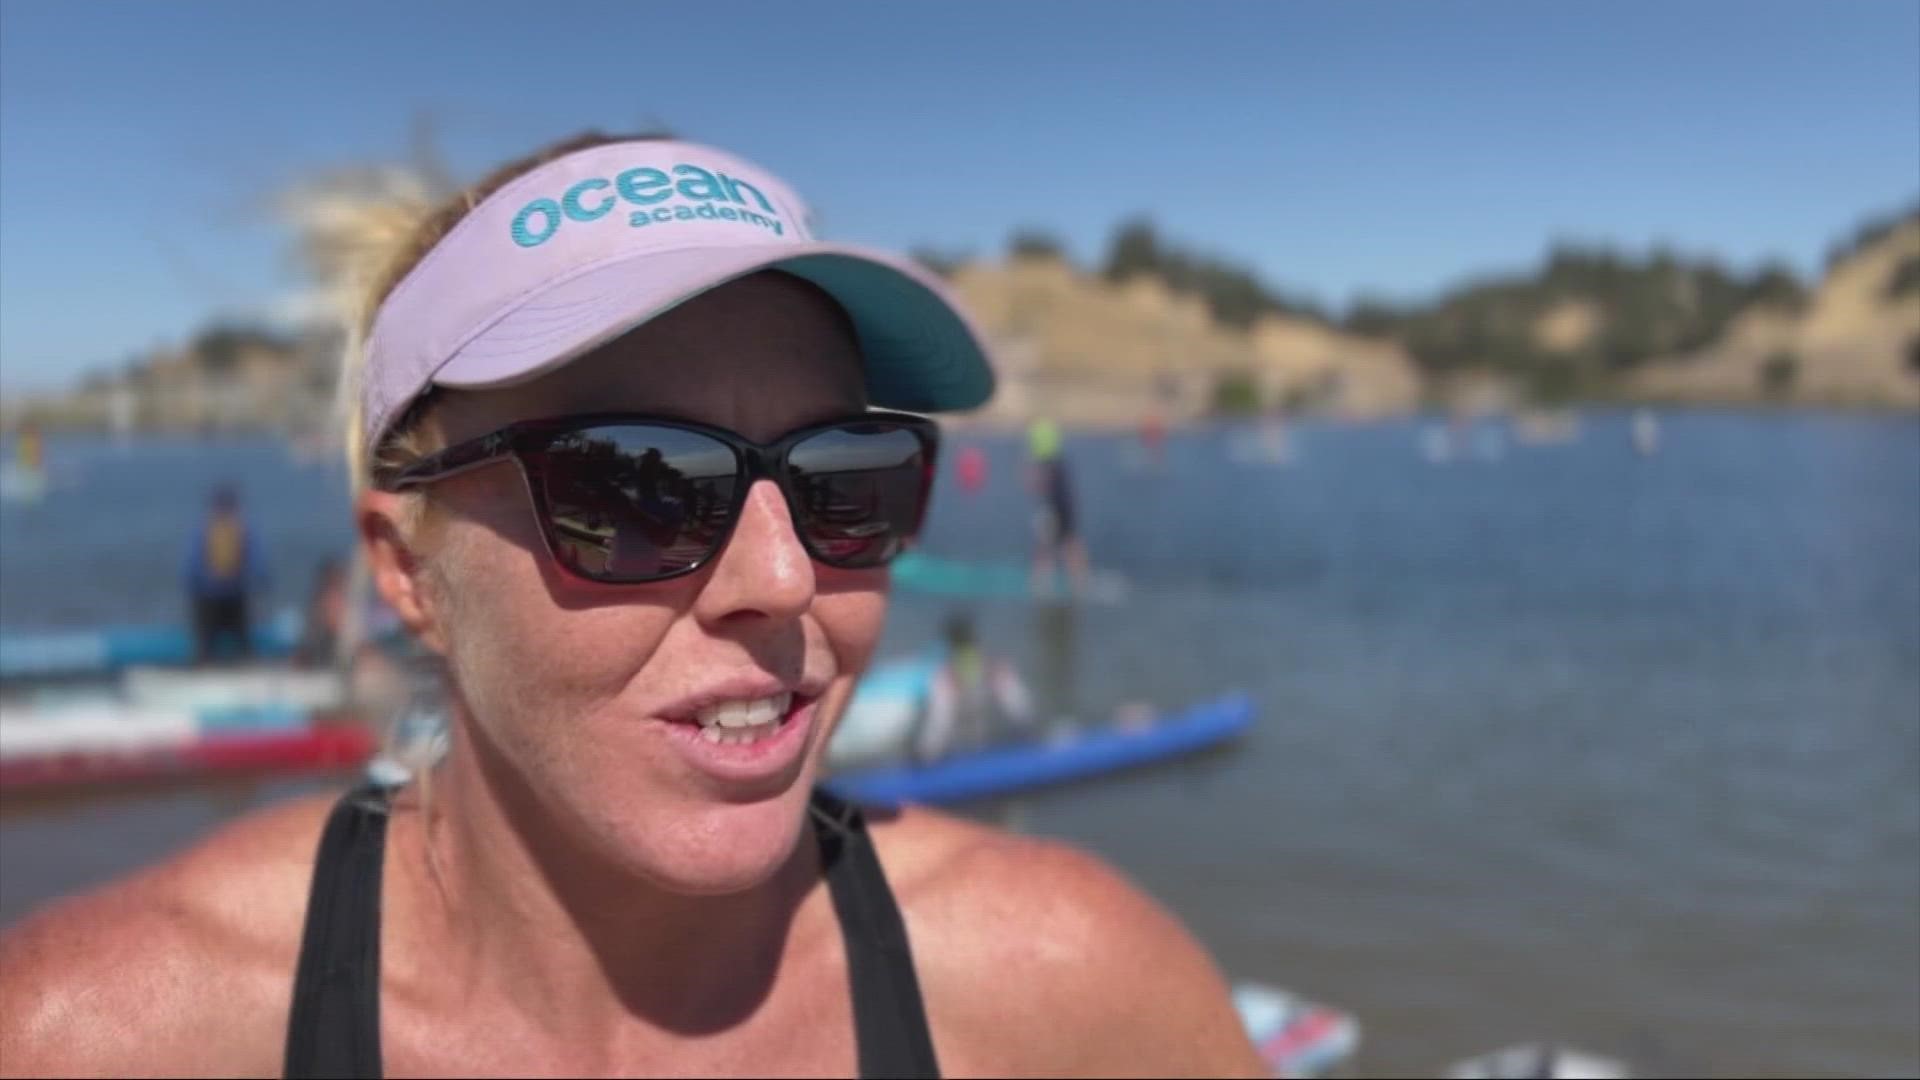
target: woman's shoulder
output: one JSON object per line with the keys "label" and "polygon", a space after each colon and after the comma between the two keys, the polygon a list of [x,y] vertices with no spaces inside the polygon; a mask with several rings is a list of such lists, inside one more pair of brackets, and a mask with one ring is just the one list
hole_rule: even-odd
{"label": "woman's shoulder", "polygon": [[908,925],[916,967],[938,1033],[992,1059],[971,1063],[988,1071],[1020,1073],[1263,1075],[1264,1070],[1239,1025],[1224,979],[1207,952],[1175,917],[1107,861],[1065,842],[1022,835],[922,809],[910,809],[874,821],[873,838]]}
{"label": "woman's shoulder", "polygon": [[129,877],[46,906],[0,935],[0,1074],[29,1076],[79,1072],[123,1075],[276,1069],[317,839],[332,798],[322,796],[282,803],[231,822],[184,851]]}
{"label": "woman's shoulder", "polygon": [[1089,951],[1110,952],[1110,936],[1160,935],[1177,924],[1168,913],[1104,859],[1069,843],[1011,832],[920,807],[877,818],[871,828],[887,876],[913,929],[917,956],[924,931],[929,946],[945,945],[948,934],[963,937],[968,957],[1003,954],[997,962],[1050,968],[1056,960],[1076,967],[1091,959]]}

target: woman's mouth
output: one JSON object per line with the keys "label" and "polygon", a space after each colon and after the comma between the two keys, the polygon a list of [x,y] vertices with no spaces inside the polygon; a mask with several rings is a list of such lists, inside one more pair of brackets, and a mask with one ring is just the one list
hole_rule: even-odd
{"label": "woman's mouth", "polygon": [[699,736],[707,742],[722,744],[751,744],[773,736],[796,710],[796,695],[789,692],[754,699],[723,701],[700,708],[691,721],[699,727]]}
{"label": "woman's mouth", "polygon": [[732,691],[742,696],[725,696],[688,709],[668,711],[659,728],[695,768],[722,782],[761,785],[787,775],[799,765],[807,749],[820,695],[781,689],[768,690],[762,686]]}

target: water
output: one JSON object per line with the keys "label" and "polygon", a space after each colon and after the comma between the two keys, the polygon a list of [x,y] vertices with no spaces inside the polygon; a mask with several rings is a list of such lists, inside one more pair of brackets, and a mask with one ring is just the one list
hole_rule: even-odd
{"label": "water", "polygon": [[[1881,1076],[1920,1074],[1920,425],[1913,418],[1718,414],[1668,416],[1659,456],[1633,454],[1625,415],[1597,414],[1574,445],[1509,449],[1499,461],[1424,462],[1418,424],[1296,428],[1294,466],[1266,470],[1228,463],[1224,430],[1175,434],[1161,469],[1146,467],[1131,439],[1086,437],[1069,445],[1093,559],[1135,580],[1127,605],[1076,609],[987,600],[975,606],[987,642],[1020,657],[1048,710],[1095,718],[1130,700],[1174,705],[1237,687],[1254,693],[1262,712],[1252,737],[1228,752],[975,811],[1096,850],[1180,914],[1232,975],[1267,980],[1356,1011],[1366,1028],[1360,1067],[1373,1075],[1429,1075],[1444,1062],[1521,1039],[1558,1039],[1632,1060],[1648,1075]],[[0,621],[11,627],[177,617],[180,548],[211,480],[237,478],[265,532],[279,599],[298,599],[314,562],[350,539],[339,474],[294,464],[273,444],[146,443],[130,449],[55,443],[70,482],[39,506],[0,513]],[[138,865],[220,819],[294,788],[282,786],[80,804],[0,821],[0,923],[47,897]],[[928,548],[946,556],[1024,558],[1029,528],[1016,439],[968,439],[987,450],[990,486],[975,496],[948,484],[934,509]],[[932,636],[947,604],[901,596],[887,637],[902,652]]]}

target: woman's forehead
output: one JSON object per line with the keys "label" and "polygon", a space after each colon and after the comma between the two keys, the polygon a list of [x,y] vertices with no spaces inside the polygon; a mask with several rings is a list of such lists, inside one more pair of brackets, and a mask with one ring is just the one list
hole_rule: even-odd
{"label": "woman's forehead", "polygon": [[761,273],[737,280],[688,301],[622,337],[550,373],[514,387],[454,395],[445,419],[450,440],[468,438],[518,420],[593,412],[624,411],[657,413],[704,421],[764,439],[827,417],[844,415],[865,407],[864,379],[858,346],[846,314],[824,292],[787,274]]}

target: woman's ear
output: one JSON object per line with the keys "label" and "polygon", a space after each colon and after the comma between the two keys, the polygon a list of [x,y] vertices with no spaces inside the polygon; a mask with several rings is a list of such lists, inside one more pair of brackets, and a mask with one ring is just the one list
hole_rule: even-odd
{"label": "woman's ear", "polygon": [[440,615],[425,577],[425,566],[413,546],[419,536],[417,508],[408,506],[408,500],[419,497],[369,489],[359,496],[355,511],[356,523],[367,559],[371,579],[381,598],[425,647],[444,656],[447,644],[440,628]]}

